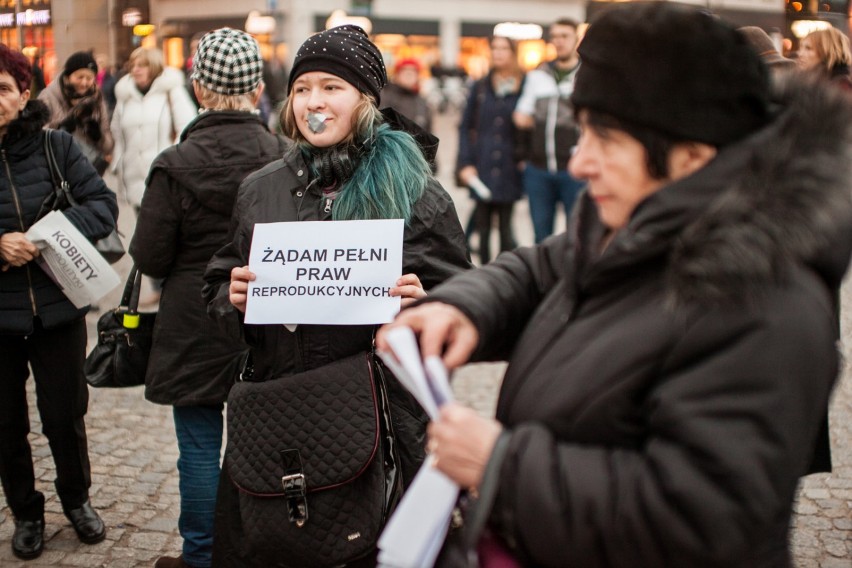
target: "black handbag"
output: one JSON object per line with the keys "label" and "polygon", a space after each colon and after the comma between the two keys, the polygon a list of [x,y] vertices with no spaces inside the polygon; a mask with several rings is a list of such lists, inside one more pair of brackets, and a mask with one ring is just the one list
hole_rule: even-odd
{"label": "black handbag", "polygon": [[98,342],[86,359],[84,366],[85,380],[93,387],[105,388],[138,386],[144,384],[152,341],[156,313],[138,313],[137,309],[141,284],[141,274],[134,265],[128,277],[119,307],[101,315],[97,323]]}
{"label": "black handbag", "polygon": [[[67,180],[65,180],[57,163],[53,147],[52,138],[53,130],[46,128],[44,138],[44,149],[55,191],[55,197],[53,209],[61,210],[78,205],[71,193]],[[126,253],[117,229],[113,229],[108,235],[94,242],[95,247],[98,251],[109,263],[113,264],[122,258]]]}
{"label": "black handbag", "polygon": [[227,407],[228,443],[225,463],[228,477],[238,490],[239,511],[242,523],[242,545],[249,556],[269,565],[318,568],[343,565],[373,554],[381,531],[402,493],[402,477],[395,441],[383,367],[372,353],[363,352],[313,370],[264,382],[238,382],[230,391]]}

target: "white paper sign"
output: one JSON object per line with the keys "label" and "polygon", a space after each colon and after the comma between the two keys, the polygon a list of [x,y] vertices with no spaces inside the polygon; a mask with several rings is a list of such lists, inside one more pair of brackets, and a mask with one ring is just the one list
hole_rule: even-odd
{"label": "white paper sign", "polygon": [[379,324],[391,321],[400,310],[400,298],[388,295],[402,273],[402,252],[404,221],[400,219],[387,220],[292,222],[257,224],[254,228],[248,268],[256,275],[256,280],[249,283],[245,322],[251,324],[315,324],[348,325]]}
{"label": "white paper sign", "polygon": [[51,211],[31,227],[26,234],[27,239],[40,249],[40,255],[36,260],[41,267],[54,281],[68,298],[78,309],[96,302],[120,283],[120,277],[97,251],[93,244],[59,211]]}

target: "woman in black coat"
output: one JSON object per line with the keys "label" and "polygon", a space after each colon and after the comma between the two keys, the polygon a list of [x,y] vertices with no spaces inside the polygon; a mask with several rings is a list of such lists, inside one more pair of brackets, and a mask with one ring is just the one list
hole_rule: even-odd
{"label": "woman in black coat", "polygon": [[[14,555],[26,559],[37,557],[43,551],[44,497],[36,488],[30,446],[27,438],[30,429],[25,389],[31,366],[36,385],[37,406],[56,466],[56,490],[64,511],[82,542],[93,544],[105,538],[105,526],[89,502],[90,473],[84,417],[88,403],[88,390],[83,376],[86,342],[85,308],[77,309],[38,264],[39,249],[25,237],[28,229],[52,208],[55,192],[44,150],[45,136],[42,129],[50,117],[47,107],[40,101],[28,101],[32,69],[26,57],[0,43],[0,154],[3,163],[0,178],[0,362],[0,478],[6,499],[16,520],[12,546]],[[54,153],[77,205],[64,210],[65,216],[87,237],[93,240],[107,235],[114,229],[118,211],[115,197],[67,133],[55,132]]]}
{"label": "woman in black coat", "polygon": [[490,190],[490,195],[482,195],[472,188],[471,195],[476,202],[472,220],[479,239],[479,256],[481,265],[492,261],[490,242],[493,219],[497,217],[500,240],[500,252],[514,249],[516,245],[512,228],[513,205],[522,197],[522,181],[516,154],[518,132],[512,120],[512,114],[524,84],[524,74],[518,63],[517,43],[510,38],[495,36],[490,41],[492,69],[487,76],[474,83],[459,126],[459,145],[457,161],[457,176],[460,182],[470,187],[472,178],[478,178]]}
{"label": "woman in black coat", "polygon": [[[172,405],[180,455],[178,470],[180,477],[181,510],[179,529],[184,541],[181,557],[162,557],[156,564],[157,568],[189,566],[203,568],[211,566],[213,522],[223,431],[223,405],[237,376],[240,356],[247,348],[243,342],[222,333],[206,313],[206,304],[201,295],[205,267],[215,252],[225,244],[238,187],[245,176],[283,155],[285,140],[270,133],[254,110],[262,91],[262,59],[255,40],[243,31],[223,29],[204,35],[194,56],[193,87],[203,110],[182,132],[179,144],[164,151],[155,159],[148,177],[130,253],[142,273],[164,280],[146,381],[145,397],[152,402]],[[226,72],[214,69],[217,54],[230,48],[245,66],[242,71]]]}
{"label": "woman in black coat", "polygon": [[[266,381],[314,369],[371,349],[375,325],[243,325],[248,281],[254,277],[247,267],[253,229],[256,223],[404,218],[402,276],[394,283],[389,282],[390,294],[407,302],[456,273],[469,268],[464,237],[451,199],[431,174],[427,158],[409,133],[397,129],[399,116],[377,111],[376,103],[386,78],[380,53],[359,27],[341,26],[312,36],[299,50],[290,77],[290,96],[281,117],[286,132],[294,141],[293,148],[280,159],[246,178],[239,192],[232,225],[231,241],[212,258],[205,275],[210,313],[248,342],[252,355],[255,381]],[[241,496],[224,467],[220,485],[214,545],[214,566],[227,567],[291,565],[292,552],[280,545],[271,558],[247,548],[239,505]],[[389,386],[396,440],[406,483],[422,461],[426,418],[420,408],[395,406],[393,386]],[[371,549],[358,565],[376,565]],[[299,550],[301,557],[311,556],[311,550]],[[303,566],[320,566],[319,562],[301,562]],[[227,466],[232,448],[228,446],[225,459]],[[329,421],[338,416],[328,409]]]}
{"label": "woman in black coat", "polygon": [[838,367],[831,292],[845,272],[852,247],[852,161],[852,104],[840,93],[795,79],[771,94],[767,70],[739,33],[706,13],[671,3],[625,3],[593,21],[579,49],[581,61],[572,101],[583,130],[569,170],[589,184],[566,231],[534,247],[508,253],[482,269],[455,278],[431,293],[425,304],[402,311],[394,325],[408,325],[419,333],[423,356],[442,355],[448,368],[474,360],[509,359],[493,421],[458,405],[447,406],[428,432],[437,469],[481,496],[466,513],[486,520],[486,532],[449,541],[437,566],[468,558],[467,542],[482,554],[512,556],[522,566],[780,568],[791,566],[787,538],[798,478],[806,472]]}

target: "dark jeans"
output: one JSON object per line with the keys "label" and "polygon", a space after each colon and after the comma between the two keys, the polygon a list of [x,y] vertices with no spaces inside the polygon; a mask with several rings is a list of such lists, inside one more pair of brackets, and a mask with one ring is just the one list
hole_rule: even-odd
{"label": "dark jeans", "polygon": [[220,458],[223,433],[223,404],[213,406],[182,406],[173,408],[175,428],[180,455],[178,462],[180,501],[179,531],[184,540],[182,553],[186,563],[194,568],[208,568],[211,564],[215,507],[220,471]]}
{"label": "dark jeans", "polygon": [[490,249],[490,239],[493,216],[498,216],[500,243],[500,252],[511,250],[517,246],[515,242],[511,224],[514,203],[478,202],[474,212],[476,229],[479,236],[479,258],[483,266],[492,260]]}
{"label": "dark jeans", "polygon": [[561,202],[566,216],[569,217],[576,198],[585,183],[575,179],[564,170],[556,173],[551,173],[545,170],[527,164],[523,174],[524,189],[528,197],[530,210],[535,236],[535,242],[539,243],[553,233],[557,202]]}
{"label": "dark jeans", "polygon": [[32,367],[38,408],[44,434],[48,440],[56,468],[56,490],[64,510],[79,508],[87,499],[91,482],[84,417],[88,403],[88,388],[83,376],[87,331],[83,318],[60,328],[45,330],[37,318],[34,332],[29,336],[14,335],[0,336],[0,478],[8,505],[17,520],[37,520],[44,517],[44,495],[36,490],[31,448],[27,437],[30,431],[26,386],[30,374],[28,364]]}

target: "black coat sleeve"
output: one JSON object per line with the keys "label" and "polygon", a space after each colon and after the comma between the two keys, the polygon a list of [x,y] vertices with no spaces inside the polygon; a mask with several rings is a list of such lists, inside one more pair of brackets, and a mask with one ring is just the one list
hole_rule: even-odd
{"label": "black coat sleeve", "polygon": [[141,273],[157,278],[167,277],[170,273],[176,258],[182,219],[183,217],[179,189],[163,168],[155,168],[149,176],[134,234],[129,249],[130,254]]}
{"label": "black coat sleeve", "polygon": [[423,302],[439,301],[455,306],[471,319],[479,333],[479,345],[471,360],[504,360],[508,358],[527,323],[547,293],[551,290],[558,279],[566,274],[571,263],[570,254],[572,241],[567,232],[554,236],[537,246],[521,248],[502,254],[488,265],[457,276],[433,290]]}
{"label": "black coat sleeve", "polygon": [[216,252],[207,265],[204,276],[205,283],[202,292],[206,302],[208,315],[217,321],[221,329],[231,337],[245,340],[243,321],[243,314],[232,305],[229,298],[230,275],[233,268],[247,266],[255,220],[252,214],[252,203],[255,198],[254,192],[246,189],[246,182],[243,182],[238,192],[229,230],[228,243]]}
{"label": "black coat sleeve", "polygon": [[415,205],[412,218],[404,233],[404,249],[403,272],[416,274],[427,291],[456,274],[467,270],[472,266],[468,254],[463,230],[453,203],[450,197],[434,178],[429,183],[424,194]]}

